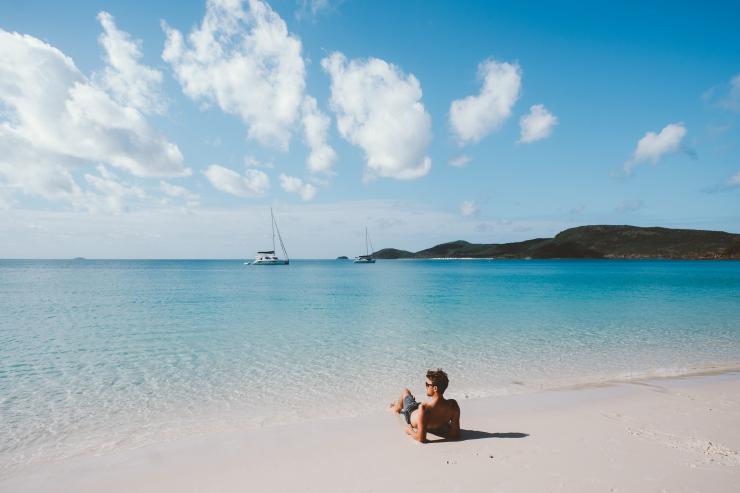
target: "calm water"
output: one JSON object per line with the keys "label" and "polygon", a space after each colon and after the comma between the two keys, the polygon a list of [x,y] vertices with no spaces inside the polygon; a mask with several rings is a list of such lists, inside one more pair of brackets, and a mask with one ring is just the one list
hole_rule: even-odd
{"label": "calm water", "polygon": [[421,393],[424,370],[443,366],[451,376],[450,396],[460,398],[530,391],[564,385],[650,375],[679,374],[698,368],[740,365],[740,262],[602,261],[553,261],[380,261],[373,265],[356,265],[346,261],[297,261],[286,267],[244,266],[242,261],[0,261],[0,475],[42,461],[146,443],[214,429],[263,426],[306,419],[354,415],[362,402],[377,410],[387,405],[405,385]]}

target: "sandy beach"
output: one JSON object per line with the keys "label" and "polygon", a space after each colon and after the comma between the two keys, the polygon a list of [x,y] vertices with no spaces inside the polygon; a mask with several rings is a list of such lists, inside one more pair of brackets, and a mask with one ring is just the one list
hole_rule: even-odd
{"label": "sandy beach", "polygon": [[386,412],[354,418],[325,420],[225,434],[219,433],[92,457],[80,457],[64,462],[37,466],[0,481],[1,492],[64,491],[415,491],[579,491],[736,492],[740,473],[740,372],[629,382],[596,387],[582,387],[522,395],[462,401],[462,441],[419,444],[405,436],[400,418]]}

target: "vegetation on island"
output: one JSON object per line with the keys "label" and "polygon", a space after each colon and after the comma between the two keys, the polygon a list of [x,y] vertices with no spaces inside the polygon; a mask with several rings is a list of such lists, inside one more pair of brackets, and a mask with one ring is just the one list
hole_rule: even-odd
{"label": "vegetation on island", "polygon": [[553,238],[540,238],[512,243],[490,244],[476,244],[461,240],[440,244],[416,253],[387,247],[372,254],[377,259],[472,258],[534,258],[539,259],[562,258],[663,259],[740,259],[740,234],[717,231],[674,229],[658,227],[640,227],[624,225],[592,225],[572,228],[562,231]]}

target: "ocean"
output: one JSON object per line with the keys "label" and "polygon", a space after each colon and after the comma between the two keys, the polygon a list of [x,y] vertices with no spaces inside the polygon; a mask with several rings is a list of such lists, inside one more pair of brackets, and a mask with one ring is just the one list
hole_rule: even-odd
{"label": "ocean", "polygon": [[356,415],[384,409],[406,387],[422,395],[425,370],[441,367],[450,374],[449,396],[459,400],[647,377],[680,375],[698,371],[740,368],[740,261],[567,260],[391,260],[363,266],[340,260],[294,261],[288,266],[246,266],[243,260],[27,260],[0,260],[0,476],[43,462],[174,439],[190,434]]}

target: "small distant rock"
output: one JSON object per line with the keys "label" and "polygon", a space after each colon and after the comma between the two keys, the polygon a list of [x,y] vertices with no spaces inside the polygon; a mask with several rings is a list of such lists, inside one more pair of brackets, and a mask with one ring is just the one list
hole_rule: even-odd
{"label": "small distant rock", "polygon": [[341,256],[337,257],[337,260],[348,260],[348,257],[346,256]]}

